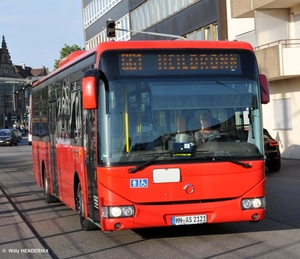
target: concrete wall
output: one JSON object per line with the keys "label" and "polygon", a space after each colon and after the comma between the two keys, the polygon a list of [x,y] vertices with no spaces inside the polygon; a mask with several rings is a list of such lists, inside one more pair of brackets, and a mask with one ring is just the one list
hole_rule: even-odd
{"label": "concrete wall", "polygon": [[[232,18],[231,13],[231,0],[226,0],[227,6],[227,19],[228,35],[228,39],[229,41],[237,39],[238,40],[240,40],[239,37],[240,35],[254,30],[255,29],[254,18],[240,18],[238,19]],[[246,39],[241,39],[241,40],[245,40]]]}
{"label": "concrete wall", "polygon": [[[300,124],[300,107],[299,103],[300,97],[300,77],[294,78],[270,82],[270,89],[271,93],[270,98],[270,103],[266,105],[263,105],[263,121],[265,127],[270,133],[279,143],[282,154],[282,157],[296,159],[300,159],[300,138],[299,134]],[[275,117],[278,113],[278,107],[275,107],[274,100],[279,100],[282,99],[291,99],[291,114],[290,118],[287,118],[292,127],[290,130],[280,130],[276,129],[275,124]]]}
{"label": "concrete wall", "polygon": [[288,10],[284,9],[273,9],[271,10],[260,10],[255,12],[256,39],[257,44],[258,46],[273,42],[280,40],[287,39],[289,36],[289,27],[288,18],[289,20]]}

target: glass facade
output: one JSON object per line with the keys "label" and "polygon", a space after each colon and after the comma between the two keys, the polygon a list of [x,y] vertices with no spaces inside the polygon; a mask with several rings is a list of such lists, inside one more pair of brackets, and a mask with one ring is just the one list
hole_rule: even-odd
{"label": "glass facade", "polygon": [[[164,21],[168,18],[175,15],[185,9],[196,3],[202,1],[196,0],[148,0],[143,3],[116,21],[116,28],[134,31],[144,31],[155,25]],[[118,8],[115,6],[123,0],[116,0],[112,1],[108,0],[94,0],[83,9],[84,24],[84,28],[87,29],[94,23],[113,8]],[[183,36],[191,40],[219,40],[218,33],[218,21],[213,22],[205,25],[179,36]],[[90,39],[87,39],[85,48],[90,49],[96,46],[101,42],[107,41],[111,40],[106,35],[106,30],[105,28]],[[137,33],[132,32],[117,30],[116,33],[115,41],[122,41],[131,40],[129,39]]]}
{"label": "glass facade", "polygon": [[132,30],[140,30],[142,31],[163,20],[173,15],[179,11],[190,6],[192,4],[200,0],[148,0],[138,7],[132,11],[130,16],[131,18],[131,22]]}

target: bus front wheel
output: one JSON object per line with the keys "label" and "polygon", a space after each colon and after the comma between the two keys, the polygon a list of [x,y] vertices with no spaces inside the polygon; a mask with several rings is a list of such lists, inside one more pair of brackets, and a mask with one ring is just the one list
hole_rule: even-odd
{"label": "bus front wheel", "polygon": [[90,221],[84,217],[84,212],[83,197],[82,192],[81,185],[79,182],[77,186],[76,197],[76,210],[79,215],[80,219],[80,223],[83,230],[88,231],[98,229],[98,227]]}

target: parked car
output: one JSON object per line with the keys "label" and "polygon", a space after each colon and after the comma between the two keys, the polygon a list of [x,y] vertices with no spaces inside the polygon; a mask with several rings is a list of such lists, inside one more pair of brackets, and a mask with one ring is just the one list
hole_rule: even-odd
{"label": "parked car", "polygon": [[13,145],[17,146],[18,144],[18,139],[17,135],[12,131],[14,130],[8,129],[0,129],[0,145]]}
{"label": "parked car", "polygon": [[281,166],[281,155],[278,143],[269,133],[266,129],[263,130],[264,138],[264,146],[266,158],[266,166],[270,172],[277,172],[280,170]]}
{"label": "parked car", "polygon": [[16,129],[12,129],[12,130],[15,134],[17,137],[19,143],[22,139],[23,135],[20,130]]}

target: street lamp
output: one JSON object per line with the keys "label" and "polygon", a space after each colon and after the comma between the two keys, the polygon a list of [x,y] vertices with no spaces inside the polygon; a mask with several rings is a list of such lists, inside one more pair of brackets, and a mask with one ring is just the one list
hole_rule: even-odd
{"label": "street lamp", "polygon": [[7,99],[8,94],[4,94],[4,109],[3,120],[3,124],[5,128],[8,128],[7,121],[7,101],[8,97]]}

